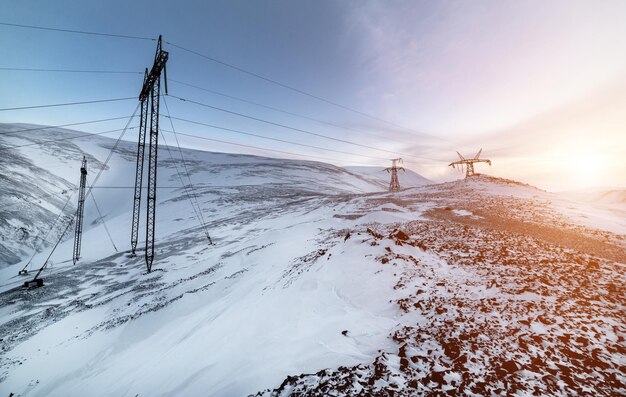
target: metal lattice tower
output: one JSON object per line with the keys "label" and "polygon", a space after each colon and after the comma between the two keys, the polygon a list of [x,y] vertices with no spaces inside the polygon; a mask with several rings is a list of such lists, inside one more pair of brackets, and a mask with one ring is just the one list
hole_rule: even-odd
{"label": "metal lattice tower", "polygon": [[475,156],[471,159],[465,159],[457,150],[457,153],[461,160],[450,163],[449,166],[454,167],[458,166],[462,172],[464,166],[466,170],[466,178],[475,175],[474,167],[474,163],[478,163],[483,162],[488,163],[491,167],[491,160],[487,159],[479,159],[480,155],[482,152],[482,147]]}
{"label": "metal lattice tower", "polygon": [[[138,236],[140,216],[141,199],[143,172],[145,149],[145,140],[148,112],[148,98],[140,99],[141,103],[141,114],[139,132],[138,148],[137,153],[136,173],[134,195],[133,212],[131,236],[131,255],[135,257],[135,253],[138,241]],[[148,71],[146,67],[144,78],[144,86],[147,80]]]}
{"label": "metal lattice tower", "polygon": [[146,232],[146,244],[145,259],[148,272],[150,272],[154,258],[155,225],[156,215],[157,166],[159,108],[161,75],[162,71],[165,79],[165,90],[167,94],[167,76],[165,67],[169,54],[162,49],[162,37],[159,36],[154,62],[150,72],[145,74],[144,81],[139,97],[142,107],[139,136],[133,214],[133,221],[131,235],[131,254],[135,253],[138,237],[143,169],[145,146],[146,130],[148,123],[148,100],[150,104],[150,134],[148,158],[148,172]]}
{"label": "metal lattice tower", "polygon": [[384,170],[391,173],[391,179],[389,187],[389,192],[396,192],[401,190],[397,173],[399,169],[400,170],[405,171],[404,167],[398,167],[396,163],[402,163],[402,158],[398,158],[394,159],[391,159],[392,163],[391,167]]}
{"label": "metal lattice tower", "polygon": [[84,212],[85,190],[87,171],[87,161],[85,155],[82,161],[82,165],[80,171],[81,173],[79,190],[78,203],[76,215],[75,237],[74,244],[73,259],[73,263],[76,264],[80,257],[81,245],[83,220]]}

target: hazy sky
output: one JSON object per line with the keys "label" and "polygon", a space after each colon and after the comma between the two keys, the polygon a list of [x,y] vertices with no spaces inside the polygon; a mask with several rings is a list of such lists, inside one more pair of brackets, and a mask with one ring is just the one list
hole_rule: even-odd
{"label": "hazy sky", "polygon": [[[282,88],[167,45],[169,93],[289,126],[403,154],[407,166],[432,179],[445,180],[461,176],[446,165],[456,157],[455,149],[470,156],[482,146],[484,155],[494,162],[490,169],[479,165],[479,171],[520,180],[553,190],[626,185],[626,1],[342,1],[46,1],[8,0],[0,3],[0,22],[153,37],[163,34],[164,39],[386,121],[379,121]],[[155,42],[82,35],[0,26],[1,67],[108,70],[141,72],[152,64]],[[359,164],[387,166],[392,153],[336,142],[167,98],[172,116],[355,154],[350,155],[265,140],[175,120],[175,130],[221,140],[331,159],[338,165]],[[139,95],[142,74],[37,73],[0,70],[0,108]],[[61,124],[130,115],[136,106],[135,100],[114,103],[32,110],[0,112],[0,122]],[[280,156],[271,152],[181,137],[184,145],[212,150]],[[323,121],[304,119],[186,86],[175,80]],[[81,130],[97,132],[124,127],[121,121],[81,126]],[[168,119],[161,119],[161,127],[171,129]],[[165,138],[173,142],[173,136],[163,131]]]}

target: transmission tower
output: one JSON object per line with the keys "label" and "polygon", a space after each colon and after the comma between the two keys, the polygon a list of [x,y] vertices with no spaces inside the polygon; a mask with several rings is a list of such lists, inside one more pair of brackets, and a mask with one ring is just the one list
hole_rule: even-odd
{"label": "transmission tower", "polygon": [[131,254],[135,253],[137,241],[142,182],[146,130],[148,122],[148,99],[150,103],[150,133],[148,167],[146,243],[145,259],[148,272],[150,273],[154,257],[155,224],[156,216],[157,153],[158,149],[158,127],[161,74],[163,71],[165,82],[165,91],[167,95],[167,74],[165,69],[169,53],[162,50],[162,37],[159,35],[155,57],[152,68],[144,77],[144,82],[139,97],[142,109],[141,115],[137,162],[133,215],[133,228],[131,234]]}
{"label": "transmission tower", "polygon": [[389,187],[389,192],[396,192],[401,190],[397,173],[399,169],[400,170],[405,171],[404,167],[398,167],[397,164],[398,163],[402,164],[402,158],[397,158],[395,159],[391,159],[392,163],[391,167],[384,170],[391,173],[391,179]]}
{"label": "transmission tower", "polygon": [[487,159],[481,159],[479,158],[482,151],[482,147],[478,152],[473,158],[469,159],[464,158],[457,150],[457,153],[460,158],[460,160],[451,163],[448,165],[454,168],[458,166],[461,171],[463,171],[463,167],[465,167],[466,173],[466,178],[475,175],[474,168],[474,163],[478,163],[483,162],[488,163],[491,167],[491,160]]}
{"label": "transmission tower", "polygon": [[[135,253],[138,241],[138,236],[140,215],[142,184],[145,147],[145,140],[148,111],[148,97],[142,98],[140,96],[141,108],[141,114],[139,132],[138,148],[137,153],[136,174],[134,194],[133,212],[131,236],[131,255],[135,257]],[[146,67],[144,78],[144,87],[146,83],[148,75],[148,71]]]}
{"label": "transmission tower", "polygon": [[81,249],[82,229],[84,212],[85,190],[87,171],[87,161],[85,155],[82,161],[82,165],[80,171],[81,173],[79,190],[78,203],[76,215],[75,238],[74,245],[73,260],[74,266],[79,259]]}

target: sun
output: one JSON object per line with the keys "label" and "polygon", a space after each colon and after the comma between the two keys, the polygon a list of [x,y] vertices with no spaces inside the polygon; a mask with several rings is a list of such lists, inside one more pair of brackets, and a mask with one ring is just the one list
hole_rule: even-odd
{"label": "sun", "polygon": [[611,172],[609,165],[609,159],[600,153],[596,152],[586,153],[582,150],[568,157],[568,166],[570,169],[569,175],[575,180],[577,185],[590,187],[593,186],[601,185],[603,181],[607,179],[607,175]]}

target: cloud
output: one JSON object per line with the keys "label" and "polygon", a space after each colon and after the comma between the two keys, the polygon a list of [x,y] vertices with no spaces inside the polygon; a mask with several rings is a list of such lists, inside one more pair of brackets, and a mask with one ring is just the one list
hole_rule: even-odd
{"label": "cloud", "polygon": [[[365,2],[351,10],[347,20],[351,37],[360,37],[358,43],[361,66],[370,77],[359,93],[366,110],[416,130],[441,137],[446,140],[410,143],[402,149],[420,156],[455,159],[454,149],[473,154],[481,147],[496,160],[491,172],[524,180],[529,178],[541,185],[550,187],[562,182],[582,183],[569,177],[574,175],[566,153],[584,154],[584,148],[609,158],[606,167],[620,168],[619,158],[625,145],[623,139],[625,88],[623,72],[626,68],[626,26],[621,17],[626,14],[626,3],[617,1],[595,2],[580,1],[556,2],[488,2],[477,3],[441,2]],[[424,168],[430,166],[428,177],[453,177],[425,161]],[[413,140],[409,132],[381,130],[386,135]],[[615,172],[609,171],[597,182],[616,181]]]}
{"label": "cloud", "polygon": [[396,3],[366,2],[352,10],[348,25],[353,37],[360,37],[362,66],[371,77],[370,83],[361,89],[360,94],[369,110],[382,111],[385,117],[419,130],[426,130],[441,134],[457,134],[476,133],[505,126],[584,94],[618,75],[626,68],[626,26],[620,16],[626,12],[625,2],[568,2],[565,8],[562,3],[500,2],[467,3],[449,2],[416,2]]}

